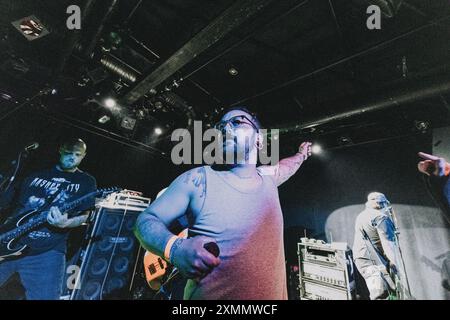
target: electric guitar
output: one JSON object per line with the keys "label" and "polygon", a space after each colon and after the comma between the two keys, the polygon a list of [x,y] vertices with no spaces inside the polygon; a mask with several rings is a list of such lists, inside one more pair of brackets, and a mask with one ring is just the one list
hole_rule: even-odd
{"label": "electric guitar", "polygon": [[[145,273],[146,280],[151,289],[155,290],[159,290],[163,282],[163,277],[167,272],[167,270],[172,267],[161,257],[153,253],[146,251],[144,257],[144,261],[143,261]],[[185,229],[177,236],[185,238],[187,237],[187,229]]]}
{"label": "electric guitar", "polygon": [[[40,208],[23,211],[15,217],[7,220],[6,223],[0,226],[0,262],[6,259],[16,257],[24,254],[26,250],[30,245],[24,238],[29,232],[41,226],[47,222],[47,217],[49,210],[48,206],[44,209]],[[58,209],[62,212],[67,212],[75,209],[83,203],[94,198],[99,196],[104,197],[109,194],[120,191],[120,188],[108,188],[104,189],[100,189],[85,195],[73,201],[63,205]],[[69,213],[69,219],[81,214],[82,212]]]}

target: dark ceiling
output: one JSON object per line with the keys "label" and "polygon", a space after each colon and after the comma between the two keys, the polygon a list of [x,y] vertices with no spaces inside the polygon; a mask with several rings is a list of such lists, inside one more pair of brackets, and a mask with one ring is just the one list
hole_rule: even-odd
{"label": "dark ceiling", "polygon": [[[32,108],[57,121],[135,145],[147,151],[166,152],[170,149],[170,131],[180,127],[192,128],[192,120],[203,120],[205,127],[213,123],[222,109],[230,106],[244,105],[258,114],[266,127],[282,129],[281,146],[295,146],[301,139],[313,139],[333,148],[421,133],[433,128],[450,124],[450,2],[446,0],[276,0],[214,0],[120,0],[96,1],[0,0],[0,122],[18,108]],[[383,16],[380,30],[368,30],[366,23],[369,16],[365,11],[370,3],[402,3],[393,17]],[[28,41],[12,23],[32,15],[37,18],[50,34]],[[68,30],[66,7],[75,3],[82,8],[82,25],[79,31]],[[109,97],[117,98],[118,106],[107,108],[103,100]],[[154,134],[154,127],[164,128],[161,137]],[[98,122],[104,115],[110,118],[104,123]]]}

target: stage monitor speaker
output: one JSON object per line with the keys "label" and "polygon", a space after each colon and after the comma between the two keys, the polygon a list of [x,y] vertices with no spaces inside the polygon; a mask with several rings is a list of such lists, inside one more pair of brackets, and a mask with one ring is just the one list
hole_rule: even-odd
{"label": "stage monitor speaker", "polygon": [[139,207],[126,205],[100,206],[97,210],[95,220],[87,247],[82,254],[80,267],[77,281],[70,297],[71,300],[101,300],[124,299],[131,299],[130,292],[130,288],[139,249],[139,242],[135,237],[133,232],[137,217],[149,203],[149,198],[148,202]]}
{"label": "stage monitor speaker", "polygon": [[385,17],[391,18],[395,16],[399,10],[403,2],[403,0],[366,0],[366,3],[368,3],[368,5],[377,5],[380,9],[382,13]]}

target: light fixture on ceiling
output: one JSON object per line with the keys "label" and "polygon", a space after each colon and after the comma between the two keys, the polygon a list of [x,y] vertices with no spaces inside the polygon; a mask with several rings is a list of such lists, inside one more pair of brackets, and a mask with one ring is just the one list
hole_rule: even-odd
{"label": "light fixture on ceiling", "polygon": [[237,76],[239,74],[238,70],[234,67],[230,67],[228,71],[230,75],[235,76]]}
{"label": "light fixture on ceiling", "polygon": [[162,133],[162,129],[158,127],[157,126],[154,130],[154,133],[157,135],[161,135]]}
{"label": "light fixture on ceiling", "polygon": [[44,37],[50,33],[48,29],[44,25],[36,16],[32,15],[12,22],[12,24],[27,40],[32,41]]}
{"label": "light fixture on ceiling", "polygon": [[415,127],[418,131],[422,133],[426,133],[430,127],[430,123],[426,121],[415,121],[414,123]]}
{"label": "light fixture on ceiling", "polygon": [[121,123],[121,127],[122,127],[128,130],[133,130],[136,124],[136,119],[129,117],[125,116],[122,120]]}
{"label": "light fixture on ceiling", "polygon": [[110,117],[106,115],[103,116],[98,119],[98,121],[99,123],[104,124],[108,122],[109,120],[110,122]]}

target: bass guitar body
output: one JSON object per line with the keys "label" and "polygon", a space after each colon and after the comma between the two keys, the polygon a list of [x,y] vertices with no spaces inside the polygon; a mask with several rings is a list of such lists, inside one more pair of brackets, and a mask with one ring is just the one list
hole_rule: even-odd
{"label": "bass guitar body", "polygon": [[25,253],[28,246],[26,236],[14,237],[14,230],[31,222],[39,216],[40,212],[36,210],[29,210],[15,217],[8,219],[4,224],[0,226],[0,262],[9,258],[19,257]]}

